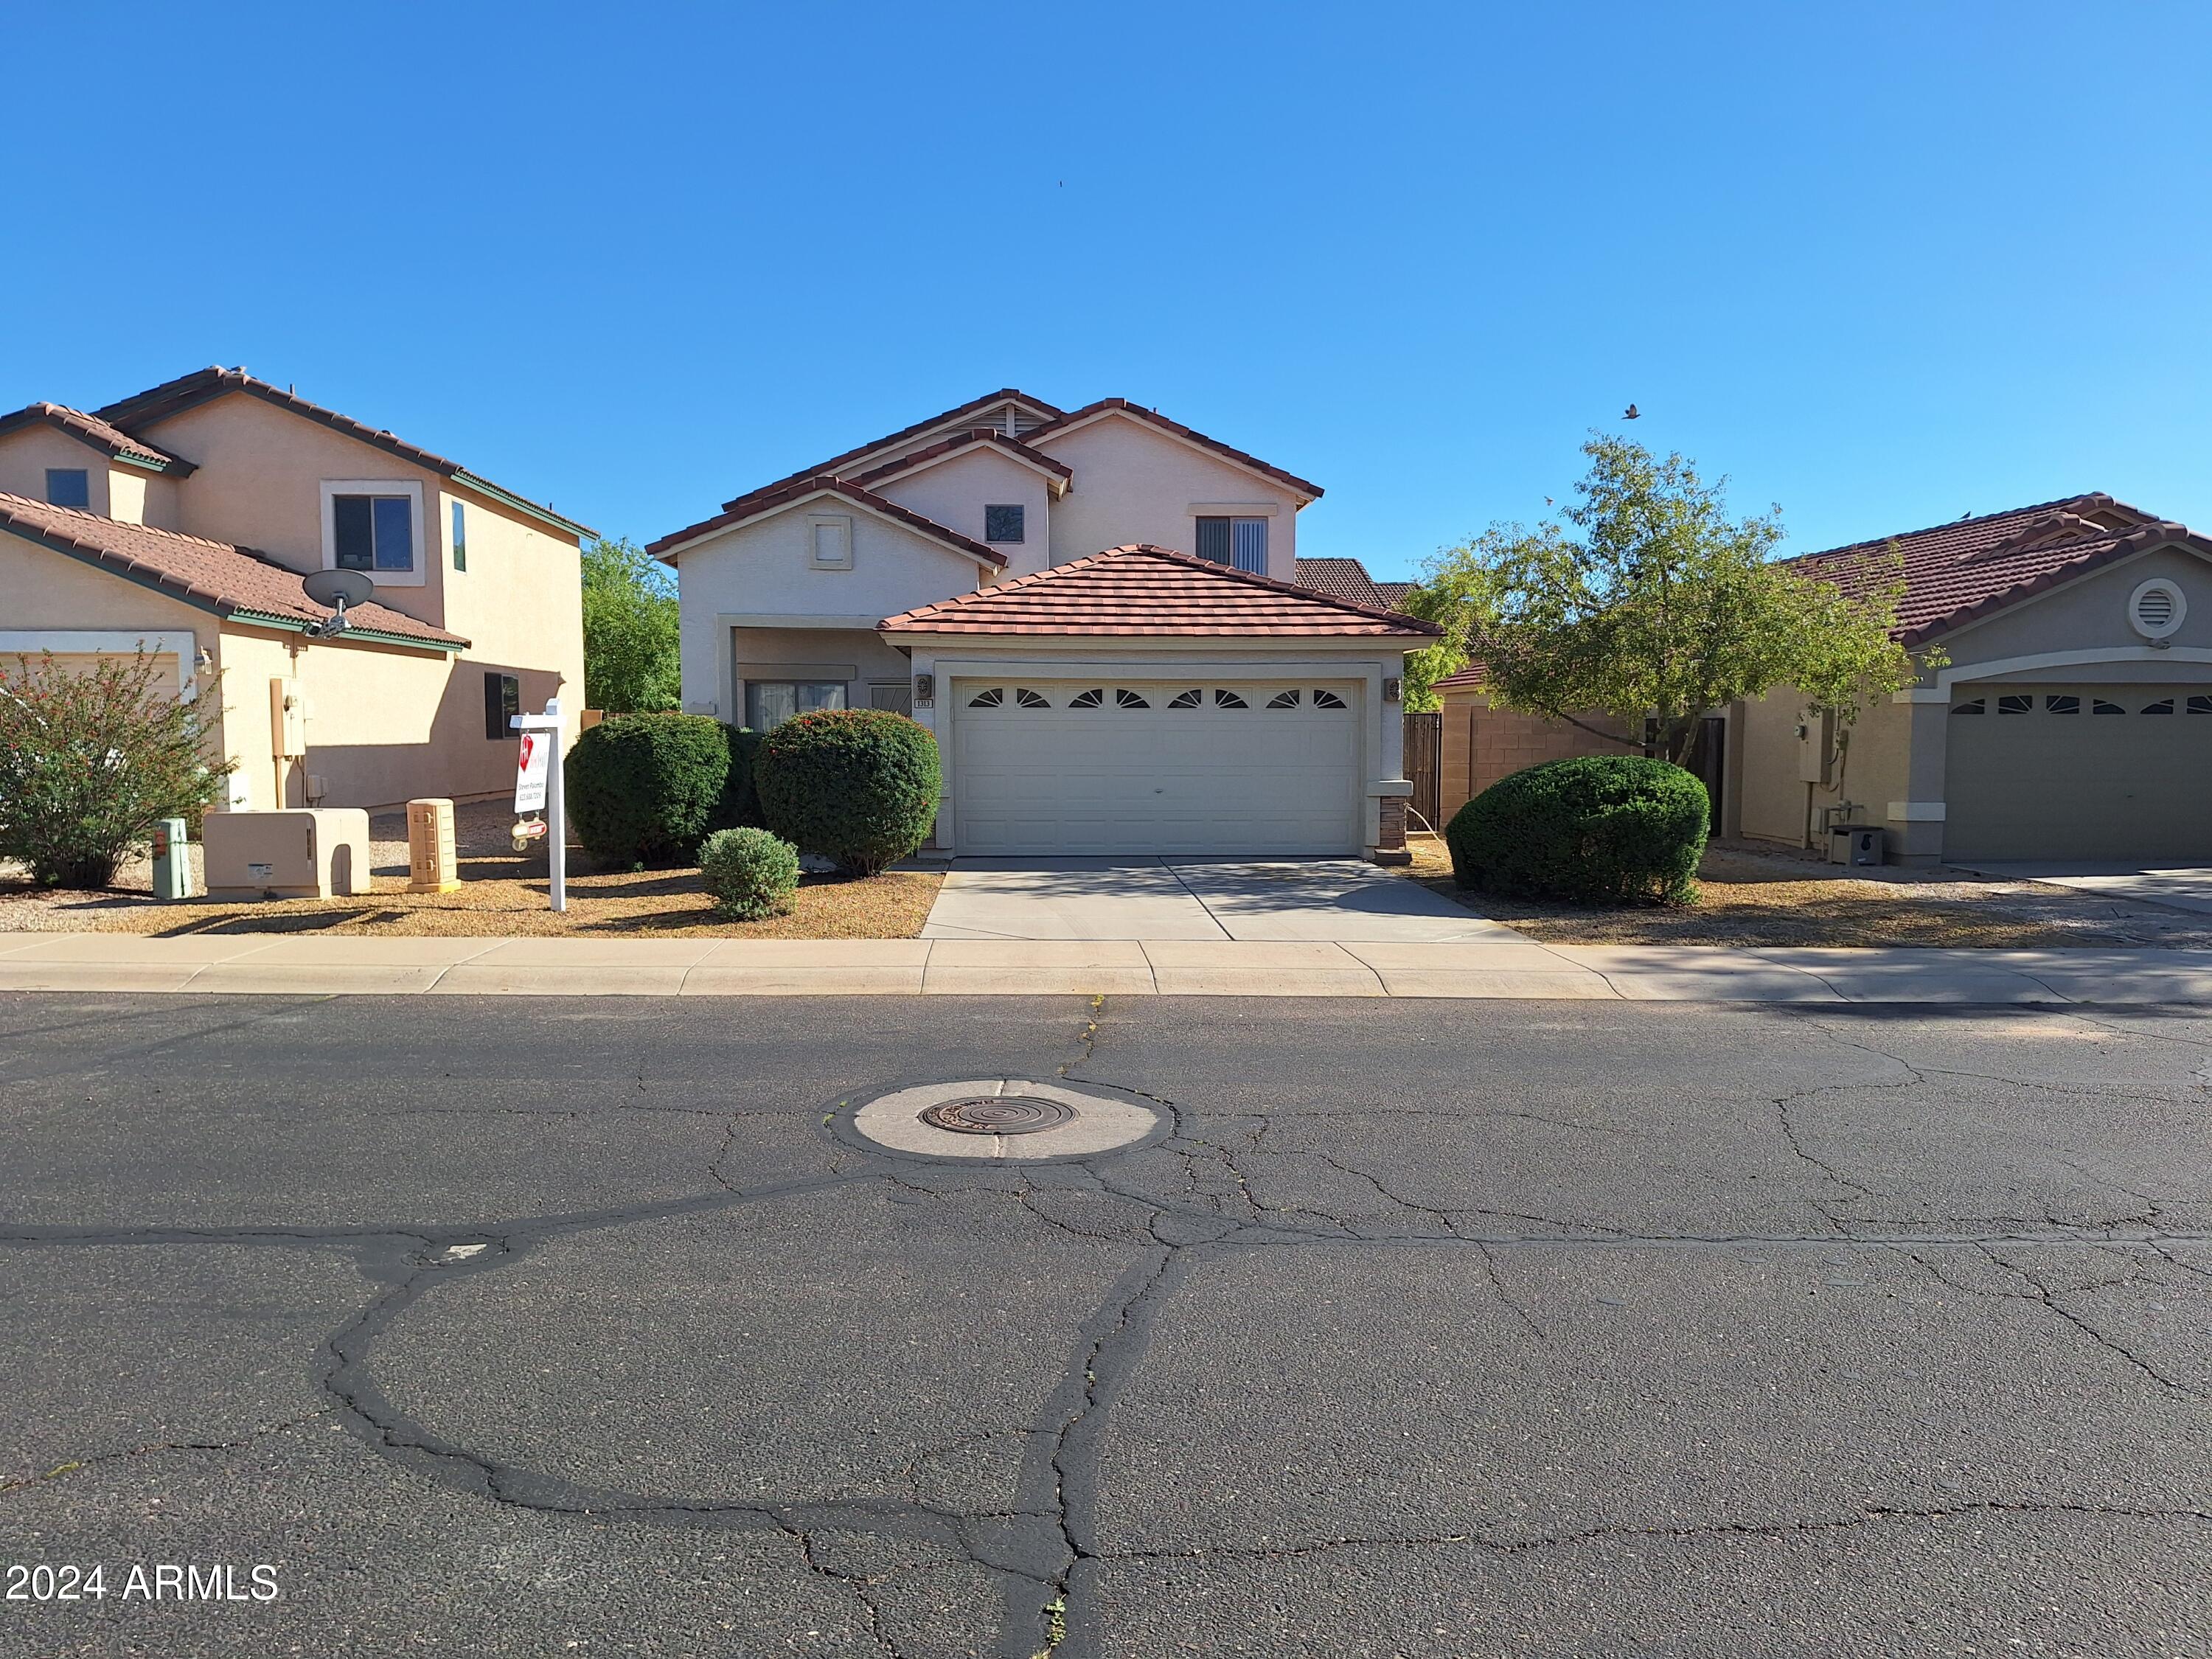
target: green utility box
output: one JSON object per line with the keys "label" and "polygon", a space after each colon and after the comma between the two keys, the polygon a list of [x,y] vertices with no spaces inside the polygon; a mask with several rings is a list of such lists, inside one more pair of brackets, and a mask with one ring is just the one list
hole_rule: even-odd
{"label": "green utility box", "polygon": [[152,882],[154,896],[157,900],[186,899],[194,896],[185,819],[174,817],[158,820],[152,836]]}

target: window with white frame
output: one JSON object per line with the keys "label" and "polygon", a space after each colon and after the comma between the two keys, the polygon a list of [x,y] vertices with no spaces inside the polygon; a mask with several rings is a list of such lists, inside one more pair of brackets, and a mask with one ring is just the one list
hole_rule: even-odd
{"label": "window with white frame", "polygon": [[382,585],[422,585],[426,579],[423,561],[422,492],[419,483],[404,480],[325,480],[321,483],[325,566],[363,572]]}
{"label": "window with white frame", "polygon": [[1239,517],[1202,515],[1196,518],[1196,553],[1201,558],[1254,574],[1266,574],[1267,568],[1267,520],[1263,517]]}
{"label": "window with white frame", "polygon": [[1025,511],[1024,504],[986,504],[984,541],[988,544],[1020,544],[1025,542]]}
{"label": "window with white frame", "polygon": [[744,691],[745,726],[757,732],[769,731],[799,714],[848,708],[846,683],[839,682],[798,681],[748,681]]}
{"label": "window with white frame", "polygon": [[88,470],[82,468],[47,468],[45,475],[47,501],[53,506],[88,510],[90,504]]}

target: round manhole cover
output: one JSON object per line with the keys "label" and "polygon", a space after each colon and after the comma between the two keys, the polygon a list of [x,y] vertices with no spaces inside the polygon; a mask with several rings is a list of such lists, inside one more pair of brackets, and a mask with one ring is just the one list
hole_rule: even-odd
{"label": "round manhole cover", "polygon": [[1062,1103],[1035,1097],[1009,1095],[960,1098],[933,1104],[918,1114],[921,1121],[938,1128],[963,1134],[1015,1135],[1055,1128],[1074,1121],[1075,1109]]}

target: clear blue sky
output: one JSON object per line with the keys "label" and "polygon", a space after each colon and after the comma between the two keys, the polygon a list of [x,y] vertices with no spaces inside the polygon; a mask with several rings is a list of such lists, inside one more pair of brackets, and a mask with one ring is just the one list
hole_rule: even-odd
{"label": "clear blue sky", "polygon": [[210,362],[244,365],[615,533],[644,540],[707,514],[726,495],[1007,383],[1066,405],[1122,394],[1324,483],[1328,495],[1301,518],[1302,552],[1358,555],[1389,576],[1498,518],[1533,518],[1581,471],[1577,444],[1637,402],[1633,436],[1731,476],[1739,507],[1782,503],[1793,548],[1815,547],[2094,488],[2212,528],[2212,129],[2198,107],[2212,64],[2212,6],[2133,3],[1162,6],[1047,6],[11,7],[0,26],[11,76],[10,258],[0,262],[0,408],[44,398],[89,407]]}

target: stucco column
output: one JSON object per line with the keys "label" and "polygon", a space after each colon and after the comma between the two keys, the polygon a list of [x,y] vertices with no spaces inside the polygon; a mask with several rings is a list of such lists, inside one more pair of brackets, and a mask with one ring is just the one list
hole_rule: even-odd
{"label": "stucco column", "polygon": [[1890,854],[1893,861],[1911,866],[1940,863],[1944,851],[1947,750],[1951,694],[1947,690],[1920,688],[1896,694],[1895,700],[1910,708],[1906,767],[1906,799],[1884,804]]}

